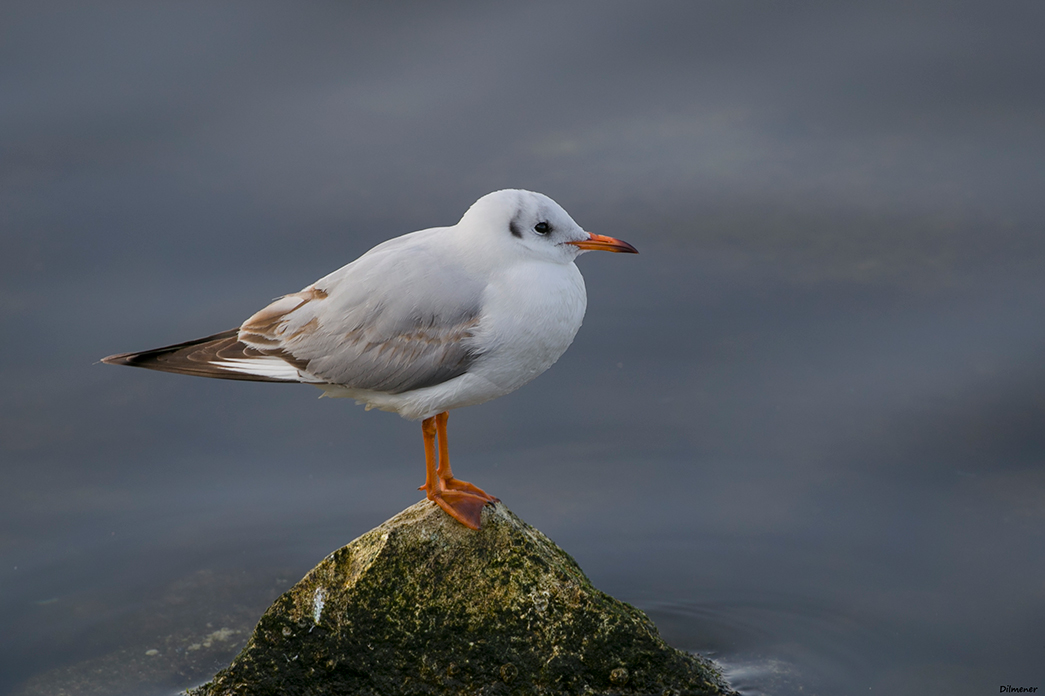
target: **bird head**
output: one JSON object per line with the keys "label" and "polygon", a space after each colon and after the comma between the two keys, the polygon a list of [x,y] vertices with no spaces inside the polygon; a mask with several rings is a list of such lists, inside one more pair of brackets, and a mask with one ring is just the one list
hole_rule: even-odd
{"label": "bird head", "polygon": [[628,253],[639,253],[631,244],[607,236],[590,233],[582,229],[559,204],[544,194],[518,189],[505,189],[485,195],[473,204],[461,219],[459,226],[484,237],[484,242],[491,243],[505,252],[537,257],[550,262],[571,263],[579,254],[592,250],[599,250]]}

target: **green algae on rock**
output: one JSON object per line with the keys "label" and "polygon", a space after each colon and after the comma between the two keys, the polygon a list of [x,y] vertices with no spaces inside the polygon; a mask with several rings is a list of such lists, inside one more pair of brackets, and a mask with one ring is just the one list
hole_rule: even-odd
{"label": "green algae on rock", "polygon": [[484,509],[481,530],[473,531],[452,520],[433,503],[422,501],[327,557],[265,612],[243,651],[209,683],[190,691],[191,696],[257,695],[312,696],[348,694],[366,696],[469,694],[509,695],[624,694],[733,694],[711,662],[672,648],[659,639],[655,626],[642,612],[595,589],[571,557],[501,504]]}

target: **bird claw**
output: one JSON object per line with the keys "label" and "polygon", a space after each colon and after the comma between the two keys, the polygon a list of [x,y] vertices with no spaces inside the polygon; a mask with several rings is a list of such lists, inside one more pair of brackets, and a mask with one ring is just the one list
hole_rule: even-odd
{"label": "bird claw", "polygon": [[470,493],[454,490],[444,490],[428,494],[428,498],[434,501],[450,516],[467,527],[477,531],[480,527],[482,510],[490,501]]}
{"label": "bird claw", "polygon": [[447,490],[462,492],[476,496],[491,504],[499,501],[499,499],[488,494],[484,491],[471,483],[451,477],[447,479],[443,479],[443,484]]}
{"label": "bird claw", "polygon": [[[500,499],[490,495],[470,482],[460,480],[452,477],[447,479],[441,479],[442,483],[441,490],[457,491],[473,495],[478,497],[491,504],[500,502]],[[417,490],[427,490],[427,486],[423,483]]]}

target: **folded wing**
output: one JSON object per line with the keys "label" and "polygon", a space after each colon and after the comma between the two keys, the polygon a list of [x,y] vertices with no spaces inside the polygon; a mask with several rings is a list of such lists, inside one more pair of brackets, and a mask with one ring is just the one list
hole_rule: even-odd
{"label": "folded wing", "polygon": [[399,393],[442,383],[465,373],[481,353],[473,338],[480,320],[483,283],[456,268],[452,258],[432,259],[440,255],[433,229],[388,241],[355,261],[301,291],[277,299],[243,323],[239,329],[154,350],[110,356],[104,362],[207,377],[240,380],[334,384],[354,389]]}
{"label": "folded wing", "polygon": [[392,393],[400,393],[445,382],[464,373],[481,354],[473,339],[480,320],[483,284],[457,268],[451,258],[432,263],[432,256],[439,253],[425,233],[416,233],[378,247],[354,262],[300,292],[280,298],[247,320],[240,329],[239,340],[249,347],[270,355],[277,355],[317,381],[353,388]]}

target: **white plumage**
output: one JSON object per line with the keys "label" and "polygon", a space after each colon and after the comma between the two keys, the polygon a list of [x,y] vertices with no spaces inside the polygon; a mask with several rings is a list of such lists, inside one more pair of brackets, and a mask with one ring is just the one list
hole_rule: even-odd
{"label": "white plumage", "polygon": [[[455,226],[422,230],[390,240],[298,292],[281,297],[248,319],[236,330],[150,351],[112,356],[103,361],[216,378],[308,383],[322,388],[327,396],[352,398],[367,406],[426,421],[426,446],[429,420],[441,414],[444,430],[446,410],[482,403],[515,390],[549,368],[569,346],[580,327],[586,307],[585,284],[573,260],[587,249],[636,252],[628,243],[586,232],[556,203],[542,194],[519,190],[500,190],[478,199]],[[460,511],[475,502],[443,499],[466,496],[488,501],[493,499],[473,487],[452,489],[455,482],[440,463],[438,478],[452,487],[445,491],[429,471],[429,496],[469,526],[478,526],[478,512]]]}

